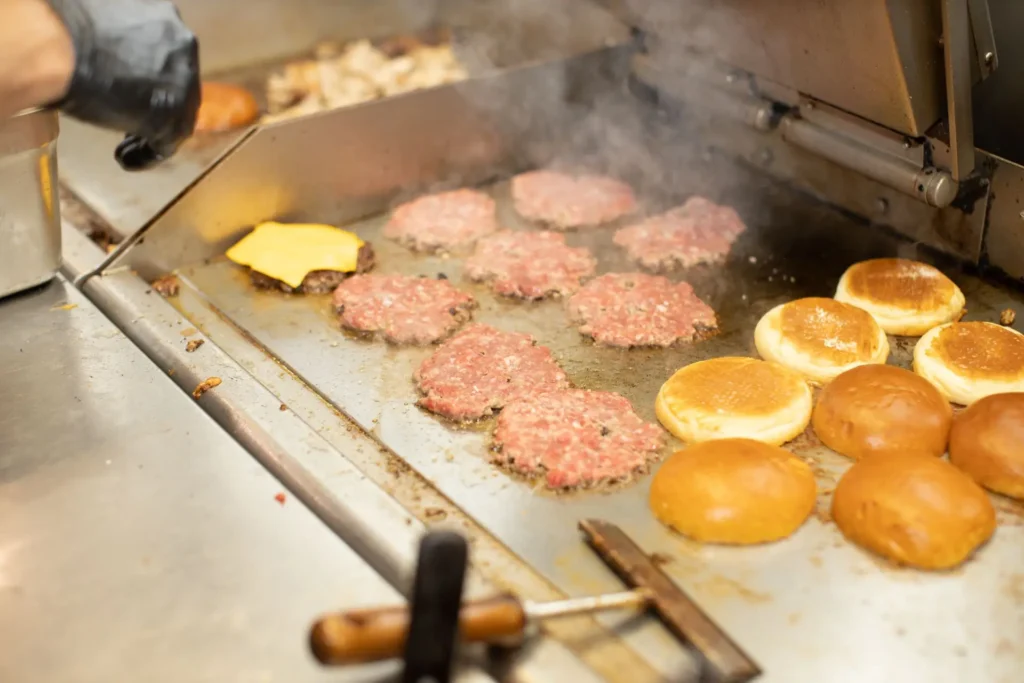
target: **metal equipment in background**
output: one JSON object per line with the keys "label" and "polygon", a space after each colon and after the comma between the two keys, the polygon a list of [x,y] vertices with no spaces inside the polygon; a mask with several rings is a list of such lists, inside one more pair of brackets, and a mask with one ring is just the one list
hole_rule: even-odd
{"label": "metal equipment in background", "polygon": [[521,601],[510,595],[462,604],[462,579],[468,557],[465,539],[451,532],[434,532],[422,538],[413,597],[408,608],[394,607],[362,609],[323,616],[314,624],[310,638],[312,650],[321,663],[331,665],[363,663],[405,656],[405,682],[416,683],[428,676],[439,683],[447,683],[454,642],[521,643],[531,628],[550,619],[620,609],[651,609],[681,641],[692,646],[700,656],[703,669],[700,680],[721,683],[745,683],[761,674],[759,667],[618,526],[601,520],[582,520],[578,526],[595,553],[633,590],[625,592],[542,603]]}
{"label": "metal equipment in background", "polygon": [[0,298],[22,291],[49,281],[56,275],[61,263],[61,226],[57,187],[56,141],[58,134],[58,119],[56,111],[43,109],[23,112],[5,121],[0,121]]}
{"label": "metal equipment in background", "polygon": [[[1018,206],[1024,190],[1024,159],[1016,130],[1024,113],[1020,92],[1024,53],[1014,44],[1024,17],[1024,5],[1004,0],[867,0],[863,2],[783,0],[767,4],[744,0],[602,0],[612,11],[645,32],[645,50],[634,58],[634,75],[665,98],[709,118],[703,129],[709,144],[734,153],[759,168],[871,222],[887,225],[915,240],[970,262],[991,264],[1019,279],[1024,279],[1024,219]],[[997,68],[1010,72],[998,79]]]}

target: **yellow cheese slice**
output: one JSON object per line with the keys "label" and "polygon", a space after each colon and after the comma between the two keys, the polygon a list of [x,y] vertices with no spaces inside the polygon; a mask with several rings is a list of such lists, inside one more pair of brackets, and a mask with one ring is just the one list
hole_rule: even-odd
{"label": "yellow cheese slice", "polygon": [[256,226],[253,231],[229,249],[226,254],[230,260],[262,274],[281,281],[293,288],[300,286],[306,275],[313,271],[325,270],[341,272],[353,272],[357,269],[358,253],[364,242],[355,234],[329,225],[309,224],[285,224],[274,222],[265,222]]}

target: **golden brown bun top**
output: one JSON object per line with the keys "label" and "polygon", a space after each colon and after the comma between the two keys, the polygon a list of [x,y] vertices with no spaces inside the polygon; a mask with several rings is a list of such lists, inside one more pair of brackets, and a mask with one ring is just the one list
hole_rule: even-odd
{"label": "golden brown bun top", "polygon": [[857,543],[898,562],[926,568],[947,568],[960,563],[994,531],[996,523],[994,507],[985,492],[968,476],[944,460],[917,454],[904,453],[885,457],[867,458],[858,462],[840,479],[833,496],[832,516],[844,534]]}
{"label": "golden brown bun top", "polygon": [[781,310],[781,332],[788,341],[801,350],[818,358],[840,365],[872,359],[880,347],[878,325],[869,313],[854,306],[827,298],[804,298],[787,303]]}
{"label": "golden brown bun top", "polygon": [[840,453],[858,459],[867,455],[900,453],[918,448],[936,457],[944,454],[952,418],[952,409],[949,403],[929,381],[910,371],[887,365],[864,365],[844,372],[822,390],[815,409],[813,422],[816,433],[826,445]]}
{"label": "golden brown bun top", "polygon": [[663,385],[660,394],[672,401],[673,410],[724,411],[743,416],[771,415],[788,406],[806,394],[806,384],[800,375],[778,364],[744,357],[723,357],[695,363],[680,369]]}
{"label": "golden brown bun top", "polygon": [[956,285],[938,269],[916,261],[894,258],[867,260],[851,266],[846,273],[846,287],[852,296],[906,309],[926,311],[946,306],[955,294]]}
{"label": "golden brown bun top", "polygon": [[829,385],[824,388],[822,395],[838,401],[856,401],[863,404],[874,404],[884,409],[894,422],[905,421],[911,422],[919,419],[922,411],[952,418],[952,409],[949,403],[929,381],[912,372],[895,366],[874,364],[859,366],[841,374]]}
{"label": "golden brown bun top", "polygon": [[197,115],[196,132],[210,132],[227,130],[247,125],[255,121],[259,115],[259,107],[253,95],[246,88],[232,84],[212,82],[203,82],[201,86],[201,105]]}
{"label": "golden brown bun top", "polygon": [[674,454],[659,469],[651,483],[650,504],[658,520],[699,541],[735,543],[761,543],[788,536],[806,520],[816,505],[817,486],[811,467],[787,450],[750,439],[730,438],[696,444]]}
{"label": "golden brown bun top", "polygon": [[1024,393],[1006,393],[992,395],[981,399],[959,414],[954,421],[950,442],[950,457],[952,462],[966,471],[985,487],[1019,498],[1024,491]]}
{"label": "golden brown bun top", "polygon": [[953,323],[939,332],[928,353],[959,374],[980,379],[1016,379],[1024,374],[1024,336],[994,323],[980,322]]}

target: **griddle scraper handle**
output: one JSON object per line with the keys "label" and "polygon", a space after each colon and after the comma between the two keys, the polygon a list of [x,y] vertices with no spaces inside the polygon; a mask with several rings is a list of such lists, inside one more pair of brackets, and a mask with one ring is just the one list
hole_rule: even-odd
{"label": "griddle scraper handle", "polygon": [[[324,616],[314,624],[310,638],[313,653],[319,662],[326,665],[344,665],[376,661],[402,657],[410,621],[409,609],[402,607],[384,608],[356,610]],[[463,642],[493,642],[521,638],[527,623],[527,618],[522,604],[513,597],[499,597],[488,600],[464,604],[459,615],[459,639]]]}

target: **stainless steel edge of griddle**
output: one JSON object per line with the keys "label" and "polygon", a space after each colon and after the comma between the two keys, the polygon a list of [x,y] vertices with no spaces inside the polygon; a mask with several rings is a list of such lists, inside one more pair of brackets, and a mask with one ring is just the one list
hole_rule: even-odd
{"label": "stainless steel edge of griddle", "polygon": [[[308,425],[294,408],[289,408],[192,324],[134,273],[123,270],[88,279],[82,291],[183,390],[190,393],[204,380],[216,376],[222,382],[196,399],[200,406],[306,505],[393,587],[407,595],[418,541],[424,530],[423,524]],[[541,683],[551,676],[588,683],[604,680],[559,642],[544,638],[515,660],[509,675],[516,681]],[[475,569],[467,581],[468,596],[493,595],[497,590]],[[187,342],[201,339],[205,342],[194,354],[186,351]],[[364,444],[348,443],[349,448],[360,448]],[[345,440],[359,442],[357,434]],[[653,680],[640,673],[638,680]]]}
{"label": "stainless steel edge of griddle", "polygon": [[[138,346],[186,392],[191,394],[204,381],[215,376],[222,382],[197,398],[198,404],[297,495],[393,586],[404,586],[415,556],[415,543],[420,527],[390,496],[366,482],[364,476],[318,436],[292,411],[279,411],[280,402],[231,359],[187,322],[159,295],[133,273],[125,269],[86,280],[82,291]],[[186,352],[187,341],[207,341],[195,354]]]}
{"label": "stainless steel edge of griddle", "polygon": [[76,286],[80,286],[85,277],[97,269],[102,263],[106,255],[104,251],[80,229],[64,219],[61,226],[62,234],[62,259],[61,272]]}
{"label": "stainless steel edge of griddle", "polygon": [[[324,601],[343,600],[355,606],[398,600],[401,596],[297,500],[275,501],[283,486],[187,397],[80,292],[59,275],[52,282],[0,302],[0,502],[3,569],[0,596],[0,635],[6,647],[0,661],[0,680],[57,683],[64,681],[144,681],[156,683],[284,680],[305,683],[341,680],[318,669],[305,650],[302,632]],[[363,669],[356,675],[385,677],[394,667]]]}

